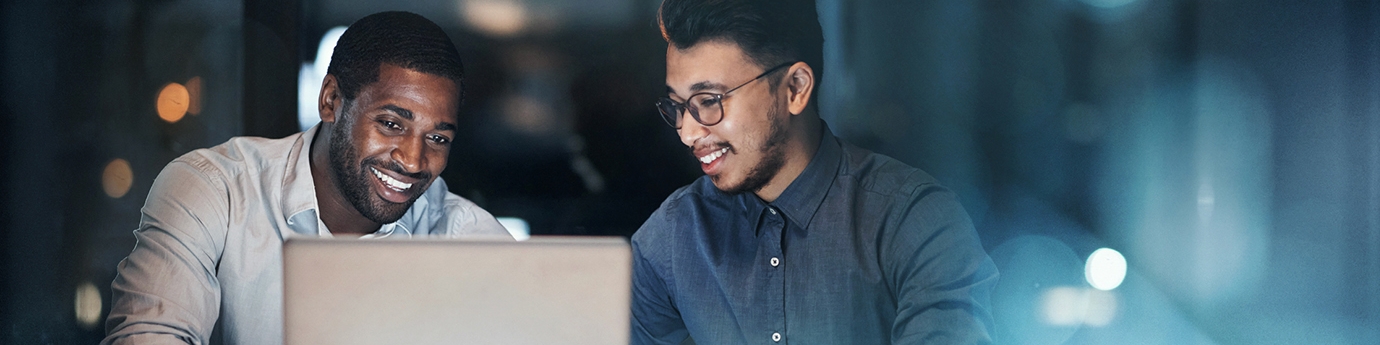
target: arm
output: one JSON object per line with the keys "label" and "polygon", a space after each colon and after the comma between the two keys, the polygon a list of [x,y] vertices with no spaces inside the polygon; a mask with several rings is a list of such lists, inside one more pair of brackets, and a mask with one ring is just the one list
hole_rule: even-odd
{"label": "arm", "polygon": [[228,224],[228,194],[219,174],[208,174],[186,161],[176,160],[165,168],[156,179],[143,209],[139,227],[134,233],[137,243],[130,255],[118,265],[116,278],[112,284],[112,306],[107,322],[108,337],[101,344],[206,344],[219,315],[220,291],[216,271]]}
{"label": "arm", "polygon": [[633,274],[631,343],[636,345],[645,344],[679,344],[688,337],[688,331],[668,291],[667,284],[661,275],[670,272],[661,272],[660,269],[668,269],[670,265],[657,265],[645,255],[644,250],[650,250],[654,252],[664,252],[657,249],[672,245],[663,239],[648,235],[656,231],[650,228],[663,225],[653,225],[654,220],[660,221],[664,212],[659,209],[633,237],[631,243],[633,255]]}
{"label": "arm", "polygon": [[997,270],[983,249],[971,222],[952,192],[933,184],[919,186],[904,202],[898,202],[893,214],[900,215],[887,236],[882,254],[888,282],[896,295],[898,306],[897,315],[892,330],[893,344],[991,344],[992,320],[990,313],[990,293],[997,281]]}

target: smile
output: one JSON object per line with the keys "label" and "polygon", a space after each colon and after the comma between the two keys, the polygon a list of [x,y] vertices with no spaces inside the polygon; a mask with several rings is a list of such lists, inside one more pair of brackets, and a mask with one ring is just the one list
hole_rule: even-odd
{"label": "smile", "polygon": [[370,166],[370,169],[376,177],[388,187],[388,188],[398,192],[403,192],[412,186],[412,183],[405,183],[389,176]]}
{"label": "smile", "polygon": [[697,158],[704,164],[709,164],[717,159],[721,157],[728,151],[729,147],[725,147],[721,149],[705,155]]}

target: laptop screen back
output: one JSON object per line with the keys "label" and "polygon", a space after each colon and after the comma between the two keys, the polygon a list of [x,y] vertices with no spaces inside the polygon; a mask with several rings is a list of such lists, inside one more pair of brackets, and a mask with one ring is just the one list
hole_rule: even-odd
{"label": "laptop screen back", "polygon": [[628,344],[631,256],[628,243],[621,238],[536,238],[524,241],[291,239],[284,246],[284,344]]}

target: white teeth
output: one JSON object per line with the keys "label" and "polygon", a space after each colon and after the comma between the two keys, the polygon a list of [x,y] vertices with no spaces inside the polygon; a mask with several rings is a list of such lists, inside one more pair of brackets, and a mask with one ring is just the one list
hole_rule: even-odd
{"label": "white teeth", "polygon": [[728,148],[729,147],[725,147],[704,156],[698,158],[702,163],[707,164],[712,162],[720,157],[727,152]]}
{"label": "white teeth", "polygon": [[371,167],[371,171],[382,181],[391,189],[396,191],[401,192],[411,187],[413,183],[405,183],[397,180],[389,176],[382,173],[376,169]]}

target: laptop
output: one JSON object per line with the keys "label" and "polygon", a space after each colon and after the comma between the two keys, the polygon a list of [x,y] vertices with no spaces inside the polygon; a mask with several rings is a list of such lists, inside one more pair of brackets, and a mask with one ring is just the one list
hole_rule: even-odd
{"label": "laptop", "polygon": [[435,239],[371,240],[316,238],[293,238],[284,244],[284,335],[286,345],[323,344],[628,344],[630,320],[631,280],[631,253],[629,243],[621,237],[537,237],[521,242],[512,241]]}

